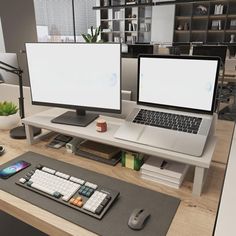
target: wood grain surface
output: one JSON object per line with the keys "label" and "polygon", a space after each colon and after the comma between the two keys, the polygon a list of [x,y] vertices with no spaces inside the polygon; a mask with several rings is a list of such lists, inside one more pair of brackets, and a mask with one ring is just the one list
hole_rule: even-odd
{"label": "wood grain surface", "polygon": [[[213,161],[208,172],[208,176],[201,197],[192,197],[192,184],[193,172],[191,168],[180,189],[175,189],[141,179],[138,172],[124,168],[119,164],[114,167],[100,163],[67,153],[65,148],[57,150],[45,146],[50,140],[50,136],[38,143],[33,145],[27,144],[26,140],[14,140],[9,137],[9,131],[0,131],[0,144],[4,145],[6,149],[6,153],[0,158],[0,165],[22,154],[27,151],[37,152],[55,159],[60,160],[75,165],[138,185],[173,196],[177,197],[181,199],[181,203],[174,218],[167,235],[170,236],[190,236],[200,236],[208,236],[212,235],[220,194],[222,186],[226,163],[228,158],[234,125],[234,122],[224,121],[217,121],[216,132],[218,139],[216,148],[214,154]],[[78,226],[33,205],[0,190],[0,209],[12,215],[33,226],[50,235],[76,235],[85,236],[96,235]]]}

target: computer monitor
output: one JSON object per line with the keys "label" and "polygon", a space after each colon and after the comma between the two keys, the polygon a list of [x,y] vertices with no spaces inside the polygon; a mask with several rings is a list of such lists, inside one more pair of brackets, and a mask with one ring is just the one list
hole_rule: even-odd
{"label": "computer monitor", "polygon": [[79,126],[86,126],[99,116],[93,113],[86,113],[85,110],[92,111],[121,113],[121,45],[117,43],[26,43],[26,50],[30,83],[32,100],[32,104],[74,109],[77,112],[70,111],[52,120],[52,122]]}
{"label": "computer monitor", "polygon": [[203,45],[201,46],[194,46],[193,49],[193,55],[211,56],[217,56],[221,58],[222,65],[224,65],[226,58],[227,50],[227,46],[221,45]]}
{"label": "computer monitor", "polygon": [[[10,66],[17,68],[19,67],[17,58],[17,54],[15,53],[0,53],[0,61],[10,65]],[[17,75],[8,72],[1,69],[0,70],[0,76],[2,80],[3,78],[4,83],[10,84],[14,84],[17,85],[19,80]],[[9,67],[2,65],[1,66],[8,69],[9,69]]]}

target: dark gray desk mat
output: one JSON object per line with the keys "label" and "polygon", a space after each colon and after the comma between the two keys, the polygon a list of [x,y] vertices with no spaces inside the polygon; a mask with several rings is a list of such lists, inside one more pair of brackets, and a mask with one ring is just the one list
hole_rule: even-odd
{"label": "dark gray desk mat", "polygon": [[[136,236],[142,235],[149,236],[159,236],[166,235],[170,225],[178,207],[180,200],[176,198],[150,190],[94,172],[53,159],[47,157],[33,152],[28,152],[1,166],[1,169],[20,160],[24,160],[31,163],[31,167],[25,169],[6,180],[0,179],[0,183],[1,189],[29,202],[50,212],[100,235],[115,236],[115,235]],[[99,220],[61,204],[46,197],[29,190],[23,188],[15,184],[15,182],[38,163],[42,164],[68,174],[75,176],[82,177],[86,180],[109,188],[118,190],[121,193],[118,199],[101,220]],[[127,222],[130,214],[134,208],[144,208],[150,211],[151,215],[145,227],[140,231],[134,231],[127,226]]]}

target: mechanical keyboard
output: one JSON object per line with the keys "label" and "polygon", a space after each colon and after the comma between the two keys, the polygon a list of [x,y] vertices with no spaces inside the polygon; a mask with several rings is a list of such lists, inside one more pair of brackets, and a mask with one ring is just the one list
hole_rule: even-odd
{"label": "mechanical keyboard", "polygon": [[81,177],[71,176],[67,174],[39,164],[16,182],[16,184],[50,198],[63,204],[82,212],[94,217],[98,219],[101,219],[119,195],[119,192],[114,190],[108,189],[102,186],[98,186],[96,183],[92,183],[85,180]]}
{"label": "mechanical keyboard", "polygon": [[202,118],[195,117],[168,113],[149,110],[141,109],[134,119],[132,123],[137,123],[147,125],[159,127],[169,129],[196,134],[197,134],[202,120]]}

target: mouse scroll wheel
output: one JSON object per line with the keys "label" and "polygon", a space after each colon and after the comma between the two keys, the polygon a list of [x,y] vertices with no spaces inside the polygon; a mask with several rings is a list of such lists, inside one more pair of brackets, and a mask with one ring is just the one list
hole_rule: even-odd
{"label": "mouse scroll wheel", "polygon": [[144,210],[143,209],[139,211],[136,217],[138,217]]}

